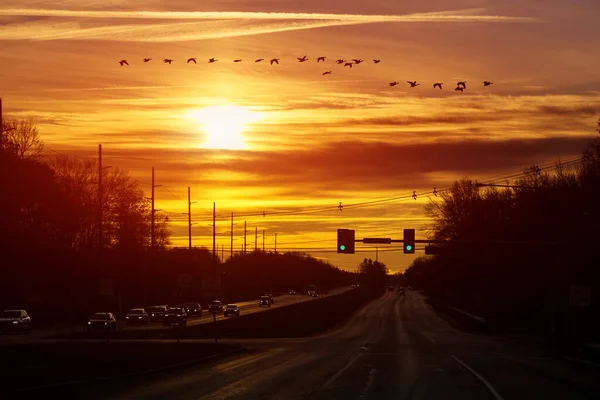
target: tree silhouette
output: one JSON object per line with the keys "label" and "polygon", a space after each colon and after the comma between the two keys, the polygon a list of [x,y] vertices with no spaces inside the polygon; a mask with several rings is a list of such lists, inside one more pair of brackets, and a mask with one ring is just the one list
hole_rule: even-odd
{"label": "tree silhouette", "polygon": [[3,123],[3,133],[2,144],[5,152],[16,155],[19,159],[29,159],[38,160],[42,158],[44,154],[44,146],[40,138],[36,123],[31,117],[30,119],[10,120]]}

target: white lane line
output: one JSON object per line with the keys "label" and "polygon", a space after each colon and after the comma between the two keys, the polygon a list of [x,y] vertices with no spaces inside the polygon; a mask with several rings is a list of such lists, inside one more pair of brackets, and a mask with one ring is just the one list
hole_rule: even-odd
{"label": "white lane line", "polygon": [[452,358],[463,367],[467,370],[481,382],[492,395],[496,400],[505,400],[486,379],[465,363],[454,355],[451,355]]}
{"label": "white lane line", "polygon": [[350,360],[345,366],[336,373],[321,387],[326,388],[329,386],[338,378],[349,368],[351,367],[356,360],[362,356],[362,354],[358,354],[351,358]]}

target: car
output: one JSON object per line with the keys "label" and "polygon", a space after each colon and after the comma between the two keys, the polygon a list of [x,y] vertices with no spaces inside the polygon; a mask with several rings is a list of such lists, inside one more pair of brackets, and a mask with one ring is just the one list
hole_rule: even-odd
{"label": "car", "polygon": [[158,321],[163,320],[167,311],[167,306],[165,305],[160,305],[158,306],[153,306],[146,308],[146,310],[150,317],[150,321],[155,322],[153,321]]}
{"label": "car", "polygon": [[388,287],[388,291],[394,291],[394,287],[395,286],[391,285]]}
{"label": "car", "polygon": [[116,331],[116,319],[112,313],[108,312],[97,312],[88,320],[87,325],[87,331],[90,332],[99,331],[103,331],[107,332]]}
{"label": "car", "polygon": [[125,321],[127,325],[140,324],[148,324],[150,319],[149,315],[144,308],[136,308],[131,310],[127,313],[125,317]]}
{"label": "car", "polygon": [[164,317],[163,323],[166,325],[176,325],[180,327],[183,327],[187,325],[187,313],[184,307],[169,307]]}
{"label": "car", "polygon": [[261,296],[260,300],[259,301],[259,307],[266,306],[270,307],[271,305],[271,299],[267,296]]}
{"label": "car", "polygon": [[290,290],[289,294],[292,295],[296,295],[296,291],[294,290]]}
{"label": "car", "polygon": [[212,313],[222,313],[223,311],[223,306],[221,301],[217,300],[214,300],[209,307],[209,311]]}
{"label": "car", "polygon": [[0,331],[7,332],[11,331],[28,332],[31,330],[31,319],[26,310],[4,310],[0,318]]}
{"label": "car", "polygon": [[198,303],[192,302],[190,303],[185,303],[180,306],[184,308],[185,308],[188,315],[189,316],[196,315],[194,316],[201,317],[202,315],[202,306]]}
{"label": "car", "polygon": [[270,299],[271,304],[274,304],[274,299],[272,294],[270,293],[266,293],[265,296],[268,296]]}
{"label": "car", "polygon": [[240,311],[239,307],[235,304],[228,304],[225,308],[224,312],[224,316],[226,317],[230,315],[233,315],[239,317],[240,315]]}

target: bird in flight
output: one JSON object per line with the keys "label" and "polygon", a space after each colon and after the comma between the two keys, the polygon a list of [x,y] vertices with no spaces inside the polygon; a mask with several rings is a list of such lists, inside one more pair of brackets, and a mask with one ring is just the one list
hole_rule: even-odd
{"label": "bird in flight", "polygon": [[463,92],[464,90],[465,89],[461,86],[457,86],[455,89],[455,91],[458,91]]}
{"label": "bird in flight", "polygon": [[349,66],[351,69],[353,65],[353,63],[347,62],[346,62],[344,65],[344,67]]}
{"label": "bird in flight", "polygon": [[327,72],[323,72],[322,75],[327,75],[332,74],[332,71],[325,71]]}
{"label": "bird in flight", "polygon": [[340,59],[336,60],[337,65],[338,64],[342,64],[346,62],[347,61],[343,59]]}
{"label": "bird in flight", "polygon": [[417,81],[405,81],[411,86],[409,87],[413,88],[420,85],[420,84],[417,83]]}
{"label": "bird in flight", "polygon": [[123,60],[119,61],[120,66],[128,65],[129,66],[128,62],[126,61],[128,60]]}
{"label": "bird in flight", "polygon": [[301,58],[297,58],[300,63],[304,62],[308,60],[306,55]]}
{"label": "bird in flight", "polygon": [[436,87],[440,89],[441,91],[442,89],[442,87],[443,83],[434,83],[433,88],[435,89]]}
{"label": "bird in flight", "polygon": [[381,60],[377,59],[375,59],[373,60],[374,64],[377,64],[381,62]]}
{"label": "bird in flight", "polygon": [[468,88],[466,86],[466,82],[461,81],[457,83],[457,87],[462,87],[464,89]]}
{"label": "bird in flight", "polygon": [[485,87],[489,86],[493,84],[493,82],[487,81],[483,81],[483,86]]}
{"label": "bird in flight", "polygon": [[270,60],[270,65],[274,65],[272,64],[275,63],[279,65],[279,58],[274,58]]}
{"label": "bird in flight", "polygon": [[317,62],[325,62],[326,57],[324,56],[320,57],[318,57]]}
{"label": "bird in flight", "polygon": [[143,62],[146,63],[152,60],[151,58],[145,58],[144,57]]}
{"label": "bird in flight", "polygon": [[197,58],[189,58],[187,61],[187,63],[194,62],[194,64],[197,64],[196,59]]}
{"label": "bird in flight", "polygon": [[390,82],[389,85],[391,87],[395,86],[399,84],[399,82],[393,81],[395,82]]}
{"label": "bird in flight", "polygon": [[353,60],[355,64],[359,64],[363,62],[365,60],[359,59],[353,59],[352,62]]}
{"label": "bird in flight", "polygon": [[214,62],[218,61],[218,60],[214,58],[210,58],[208,61],[208,63],[214,63]]}
{"label": "bird in flight", "polygon": [[170,64],[175,60],[171,59],[165,59],[164,58],[163,63],[167,63]]}
{"label": "bird in flight", "polygon": [[232,62],[239,63],[237,62],[242,62],[242,59],[237,59]]}
{"label": "bird in flight", "polygon": [[255,62],[256,63],[264,61],[264,59],[260,58],[261,59],[256,59]]}

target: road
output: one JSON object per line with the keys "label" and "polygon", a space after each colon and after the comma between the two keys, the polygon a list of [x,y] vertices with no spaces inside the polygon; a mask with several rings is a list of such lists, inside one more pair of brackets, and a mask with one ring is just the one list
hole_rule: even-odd
{"label": "road", "polygon": [[[80,325],[76,326],[67,326],[51,329],[47,329],[37,330],[34,328],[31,333],[25,334],[16,333],[0,335],[0,344],[25,343],[27,344],[42,340],[45,337],[53,335],[77,332],[83,332],[86,328],[84,322]],[[241,316],[261,312],[267,311],[274,308],[283,307],[298,303],[317,300],[305,294],[299,294],[293,295],[285,294],[274,298],[275,302],[271,307],[261,307],[258,305],[259,299],[236,303],[240,308]],[[133,331],[134,330],[156,330],[165,328],[164,323],[159,322],[146,325],[137,325],[129,326],[119,323],[119,330]],[[213,316],[207,310],[203,310],[203,317],[189,317],[187,326],[191,326],[213,322]],[[333,296],[352,289],[347,287],[331,289],[328,294],[320,294],[321,297]],[[217,321],[225,318],[221,313],[216,315]],[[35,324],[35,316],[33,316],[33,321]]]}
{"label": "road", "polygon": [[[389,292],[359,311],[343,326],[319,336],[299,339],[244,340],[249,352],[207,364],[180,368],[171,371],[72,388],[67,391],[75,397],[91,399],[256,399],[461,399],[489,399],[498,400],[527,399],[600,399],[600,367],[559,358],[540,350],[525,347],[508,339],[470,334],[455,329],[431,310],[420,293],[409,291],[405,297]],[[65,394],[65,388],[58,388],[59,394]],[[47,396],[54,392],[45,390],[43,394]]]}

